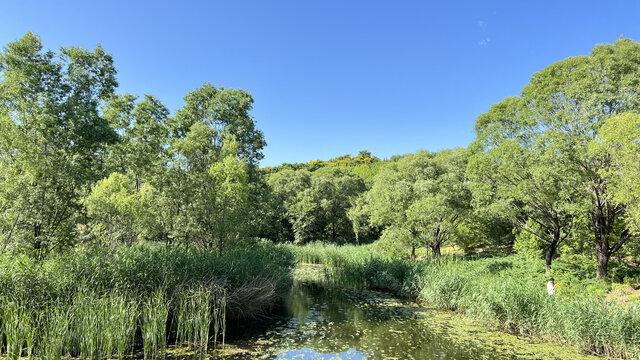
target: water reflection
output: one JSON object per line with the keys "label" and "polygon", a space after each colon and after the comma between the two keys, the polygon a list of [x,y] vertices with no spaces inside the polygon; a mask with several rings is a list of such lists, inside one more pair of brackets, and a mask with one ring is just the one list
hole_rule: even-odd
{"label": "water reflection", "polygon": [[446,339],[446,328],[431,324],[428,317],[430,312],[425,309],[405,304],[385,295],[368,292],[355,292],[332,288],[326,288],[310,283],[296,282],[285,302],[283,317],[269,322],[265,328],[246,329],[232,342],[232,346],[239,351],[223,358],[298,359],[468,359],[488,358],[486,354],[473,348],[454,343]]}
{"label": "water reflection", "polygon": [[[423,308],[411,303],[405,303],[384,294],[321,287],[318,282],[296,281],[286,299],[281,316],[270,321],[254,323],[250,327],[237,328],[229,334],[227,344],[222,350],[214,351],[209,354],[216,359],[288,359],[302,360],[317,359],[346,360],[369,359],[427,359],[448,360],[491,359],[598,360],[599,358],[581,354],[570,347],[557,344],[545,344],[529,338],[523,339],[475,325],[468,325],[450,313],[437,312]],[[174,358],[189,356],[185,354]]]}

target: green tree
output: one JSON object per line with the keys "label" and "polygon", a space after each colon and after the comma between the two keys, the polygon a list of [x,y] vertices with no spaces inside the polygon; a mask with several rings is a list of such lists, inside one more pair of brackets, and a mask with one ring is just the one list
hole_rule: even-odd
{"label": "green tree", "polygon": [[58,54],[51,51],[43,51],[40,38],[30,32],[19,40],[8,44],[0,55],[0,172],[4,176],[0,192],[5,213],[15,214],[3,218],[10,222],[15,221],[17,225],[3,226],[15,238],[21,239],[39,255],[72,242],[78,211],[81,207],[81,194],[95,181],[103,176],[103,162],[106,145],[115,141],[116,135],[100,111],[100,106],[112,95],[117,83],[112,58],[99,46],[92,51],[77,47],[61,48]]}
{"label": "green tree", "polygon": [[590,151],[590,144],[598,140],[600,127],[612,116],[626,112],[637,112],[640,108],[640,44],[629,39],[620,39],[612,44],[599,45],[594,48],[589,56],[572,57],[551,65],[534,75],[531,81],[522,91],[522,98],[528,113],[529,126],[546,129],[545,133],[549,135],[547,140],[561,157],[561,162],[555,170],[568,169],[571,173],[563,179],[577,179],[576,189],[580,195],[578,202],[592,228],[598,265],[597,278],[604,278],[607,274],[608,261],[612,255],[621,249],[631,236],[628,226],[622,226],[627,204],[618,202],[612,195],[609,182],[602,176],[612,165],[610,155],[597,151]]}
{"label": "green tree", "polygon": [[[606,154],[611,160],[611,166],[600,173],[610,186],[611,195],[616,203],[623,204],[626,208],[625,218],[629,232],[633,233],[633,238],[637,239],[640,233],[640,115],[636,113],[625,113],[608,118],[599,132],[599,140],[592,144],[592,151]],[[621,247],[623,243],[618,242],[607,246]],[[609,248],[610,253],[617,251],[617,248]]]}
{"label": "green tree", "polygon": [[295,214],[292,210],[294,205],[297,201],[298,194],[311,186],[311,173],[305,170],[295,170],[284,168],[284,169],[268,175],[267,179],[267,183],[271,191],[271,201],[270,205],[273,212],[271,223],[277,224],[275,238],[293,242],[295,241],[295,233],[293,229],[293,224],[296,220]]}
{"label": "green tree", "polygon": [[211,129],[210,140],[214,148],[221,150],[224,140],[224,136],[233,135],[239,147],[238,152],[240,158],[245,160],[249,164],[255,166],[263,157],[262,150],[266,144],[262,132],[256,128],[254,119],[249,114],[252,109],[253,99],[249,93],[240,89],[234,89],[216,88],[213,84],[206,83],[201,87],[188,93],[185,97],[185,106],[177,111],[175,117],[169,120],[172,138],[185,138],[195,124],[202,124]]}
{"label": "green tree", "polygon": [[293,225],[296,241],[300,243],[321,239],[339,243],[350,242],[354,237],[351,224],[347,216],[347,212],[353,200],[365,190],[364,182],[360,177],[348,170],[334,167],[327,167],[312,173],[310,180],[310,186],[297,194],[296,201],[289,210],[293,219]]}
{"label": "green tree", "polygon": [[215,193],[215,198],[209,210],[212,214],[215,233],[213,237],[217,237],[219,253],[223,253],[224,244],[232,240],[239,241],[248,231],[247,227],[242,225],[247,224],[249,216],[249,167],[245,160],[238,158],[238,148],[235,142],[226,142],[224,150],[225,156],[221,161],[211,165],[209,172]]}
{"label": "green tree", "polygon": [[120,136],[120,141],[112,146],[109,166],[113,171],[128,172],[134,173],[135,188],[139,191],[142,180],[150,181],[152,177],[157,175],[164,166],[166,149],[168,144],[168,130],[165,123],[170,111],[157,99],[150,95],[145,95],[144,100],[136,103],[136,96],[126,95],[112,98],[107,104],[105,112],[106,117]]}
{"label": "green tree", "polygon": [[466,159],[464,149],[445,150],[435,154],[423,151],[402,158],[396,162],[390,164],[377,175],[368,196],[370,205],[371,221],[374,225],[387,226],[386,231],[411,234],[402,237],[412,249],[412,258],[415,258],[415,246],[428,246],[435,258],[440,257],[440,246],[451,238],[452,233],[470,208],[470,195],[465,174]]}
{"label": "green tree", "polygon": [[517,98],[505,98],[502,102],[492,106],[489,111],[478,118],[476,125],[476,139],[470,147],[471,155],[468,167],[475,208],[485,207],[512,220],[517,226],[535,236],[545,246],[545,259],[547,274],[551,269],[551,264],[559,246],[568,236],[578,211],[575,205],[576,199],[575,185],[576,177],[563,163],[563,154],[558,152],[555,142],[559,135],[557,131],[535,123],[523,99]]}
{"label": "green tree", "polygon": [[347,216],[352,225],[353,232],[355,236],[356,244],[360,244],[362,237],[366,236],[372,233],[377,233],[376,227],[371,225],[370,218],[369,207],[366,201],[367,201],[365,193],[363,193],[355,199],[347,212]]}
{"label": "green tree", "polygon": [[130,245],[136,240],[156,237],[160,226],[157,221],[156,206],[156,192],[150,184],[144,184],[137,189],[132,177],[117,173],[113,173],[108,177],[99,181],[85,200],[91,231],[99,240],[106,239],[110,245],[118,242]]}
{"label": "green tree", "polygon": [[255,128],[255,124],[249,113],[252,102],[251,96],[244,91],[216,88],[209,84],[189,93],[185,98],[186,105],[177,112],[175,117],[166,120],[170,135],[168,167],[164,176],[163,192],[167,194],[161,207],[166,217],[172,219],[172,223],[166,226],[171,237],[178,238],[187,243],[198,241],[202,246],[209,247],[217,246],[221,250],[233,239],[237,240],[241,229],[249,230],[240,226],[252,222],[246,217],[249,204],[257,205],[258,193],[252,183],[257,180],[256,162],[263,157],[261,152],[264,142],[262,133]]}

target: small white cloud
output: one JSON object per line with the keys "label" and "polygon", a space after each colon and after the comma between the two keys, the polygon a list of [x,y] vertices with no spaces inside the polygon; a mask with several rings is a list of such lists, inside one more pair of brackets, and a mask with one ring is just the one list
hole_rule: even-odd
{"label": "small white cloud", "polygon": [[481,46],[487,46],[491,41],[491,39],[487,37],[487,38],[482,39],[478,44]]}
{"label": "small white cloud", "polygon": [[486,22],[482,20],[477,20],[479,21],[476,21],[477,26],[481,28],[482,30],[486,30],[485,29],[487,25]]}

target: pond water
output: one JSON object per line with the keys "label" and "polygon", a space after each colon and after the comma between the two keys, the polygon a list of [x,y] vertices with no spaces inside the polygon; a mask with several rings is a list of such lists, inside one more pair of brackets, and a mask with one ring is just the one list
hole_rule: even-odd
{"label": "pond water", "polygon": [[236,328],[229,336],[226,346],[211,353],[212,357],[222,359],[432,359],[599,359],[594,357],[581,354],[571,347],[552,344],[538,343],[528,338],[522,338],[496,331],[474,324],[454,314],[430,310],[412,303],[400,301],[382,293],[363,291],[355,291],[323,286],[316,283],[305,281],[296,281],[284,303],[283,312],[279,317],[260,323],[259,327]]}

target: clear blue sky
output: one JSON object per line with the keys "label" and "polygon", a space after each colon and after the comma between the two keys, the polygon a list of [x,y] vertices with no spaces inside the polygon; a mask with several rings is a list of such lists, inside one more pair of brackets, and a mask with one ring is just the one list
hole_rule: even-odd
{"label": "clear blue sky", "polygon": [[366,149],[383,158],[424,149],[434,151],[448,147],[465,146],[474,138],[473,126],[477,116],[503,97],[517,94],[533,72],[566,57],[588,53],[595,44],[614,41],[621,35],[640,41],[640,1],[496,1],[491,3],[476,1],[305,1],[132,1],[4,1],[0,2],[0,43],[5,44],[32,30],[41,36],[46,48],[75,45],[91,48],[98,42],[114,56],[120,84],[119,93],[155,94],[173,111],[182,107],[184,94],[207,81],[220,86],[246,89],[255,97],[254,116],[268,143],[262,165],[325,159]]}

